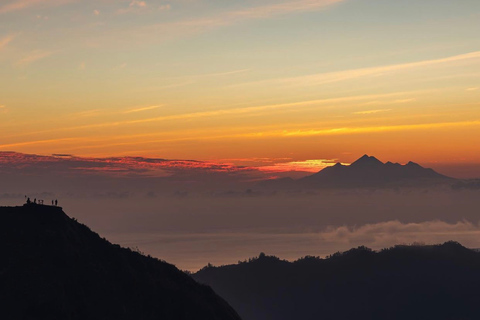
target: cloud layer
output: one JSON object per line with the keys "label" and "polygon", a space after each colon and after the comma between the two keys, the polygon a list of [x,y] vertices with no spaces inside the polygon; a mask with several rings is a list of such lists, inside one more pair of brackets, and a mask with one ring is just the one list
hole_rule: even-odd
{"label": "cloud layer", "polygon": [[284,259],[295,260],[307,255],[320,256],[324,257],[338,251],[345,251],[353,247],[362,246],[367,246],[376,250],[402,244],[437,244],[452,240],[458,241],[467,247],[480,248],[480,225],[467,221],[459,221],[455,223],[449,223],[437,220],[417,223],[402,223],[397,220],[352,227],[347,226],[337,227],[331,227],[317,233],[211,233],[189,234],[156,234],[148,233],[112,234],[108,236],[126,246],[139,248],[156,256],[167,257],[168,261],[177,262],[182,268],[196,271],[210,262],[217,265],[229,264],[255,256],[260,252],[276,255]]}
{"label": "cloud layer", "polygon": [[48,6],[56,6],[66,4],[76,0],[10,0],[10,1],[0,6],[0,14],[2,14],[21,10],[28,9],[32,7],[41,6],[41,5]]}
{"label": "cloud layer", "polygon": [[191,20],[187,20],[176,23],[177,26],[182,27],[206,29],[229,25],[249,20],[270,18],[275,16],[280,15],[317,10],[342,2],[344,0],[301,0],[299,1],[290,1],[282,3],[259,6],[233,11],[226,12],[210,18]]}

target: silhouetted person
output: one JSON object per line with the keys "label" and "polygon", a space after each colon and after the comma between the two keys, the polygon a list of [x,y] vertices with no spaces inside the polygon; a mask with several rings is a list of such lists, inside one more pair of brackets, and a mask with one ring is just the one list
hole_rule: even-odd
{"label": "silhouetted person", "polygon": [[55,206],[59,205],[58,204],[58,200],[56,198],[55,202]]}
{"label": "silhouetted person", "polygon": [[51,201],[53,207],[54,204],[54,200]]}
{"label": "silhouetted person", "polygon": [[30,204],[31,202],[30,198],[28,196],[27,200],[27,204]]}
{"label": "silhouetted person", "polygon": [[38,203],[37,202],[36,198],[34,198],[34,204]]}

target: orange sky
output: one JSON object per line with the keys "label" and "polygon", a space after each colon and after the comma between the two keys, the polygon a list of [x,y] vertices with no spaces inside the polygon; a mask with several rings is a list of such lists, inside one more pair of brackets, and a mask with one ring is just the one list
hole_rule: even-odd
{"label": "orange sky", "polygon": [[301,163],[307,171],[322,167],[320,159],[349,163],[367,152],[384,161],[425,163],[464,176],[480,176],[480,48],[478,16],[480,5],[477,1],[452,2],[444,0],[428,0],[399,7],[396,0],[385,0],[380,7],[371,1],[331,0],[294,0],[212,4],[208,2],[156,1],[133,2],[125,1],[40,1],[7,0],[0,8],[0,150],[46,155],[60,153],[89,157],[136,156],[203,160],[241,165],[263,165],[258,159],[265,158],[295,166]]}

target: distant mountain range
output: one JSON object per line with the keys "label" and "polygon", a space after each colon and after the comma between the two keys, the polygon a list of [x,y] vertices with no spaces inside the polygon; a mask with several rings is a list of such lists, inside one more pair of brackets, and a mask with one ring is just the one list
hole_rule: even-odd
{"label": "distant mountain range", "polygon": [[294,262],[285,261],[275,257],[262,254],[257,258],[234,265],[216,267],[208,266],[193,275],[195,279],[210,286],[233,306],[244,320],[288,320],[295,319],[310,320],[325,319],[348,320],[403,320],[407,319],[420,320],[428,319],[443,320],[458,319],[469,320],[480,319],[480,253],[466,248],[455,242],[448,242],[442,245],[428,246],[398,246],[378,252],[362,247],[342,253],[337,253],[326,259],[306,257]]}
{"label": "distant mountain range", "polygon": [[384,163],[372,156],[364,155],[350,165],[346,166],[338,163],[333,166],[325,168],[317,173],[298,180],[288,179],[269,180],[261,182],[259,186],[270,188],[289,188],[293,187],[306,188],[351,188],[374,187],[417,186],[431,185],[454,181],[455,179],[440,174],[429,168],[425,168],[413,162],[409,162],[405,165],[390,162]]}
{"label": "distant mountain range", "polygon": [[129,320],[136,319],[189,320],[193,319],[212,320],[240,320],[238,314],[209,287],[197,283],[189,276],[170,264],[112,244],[101,238],[87,227],[70,218],[58,207],[31,204],[20,207],[0,207],[0,241],[1,245],[0,282],[0,319],[26,319],[71,320],[76,319]]}

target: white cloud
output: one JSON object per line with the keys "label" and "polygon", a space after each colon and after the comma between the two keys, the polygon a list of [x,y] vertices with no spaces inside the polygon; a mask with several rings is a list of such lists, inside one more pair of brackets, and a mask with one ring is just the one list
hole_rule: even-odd
{"label": "white cloud", "polygon": [[381,248],[391,246],[398,244],[410,244],[414,242],[421,242],[434,244],[452,240],[462,241],[466,244],[479,241],[473,241],[480,237],[480,226],[468,221],[460,221],[452,224],[442,221],[430,221],[418,223],[404,223],[397,220],[372,224],[368,224],[358,227],[353,227],[345,226],[328,229],[319,233],[318,236],[322,241],[347,244],[350,246],[367,245],[375,248]]}

